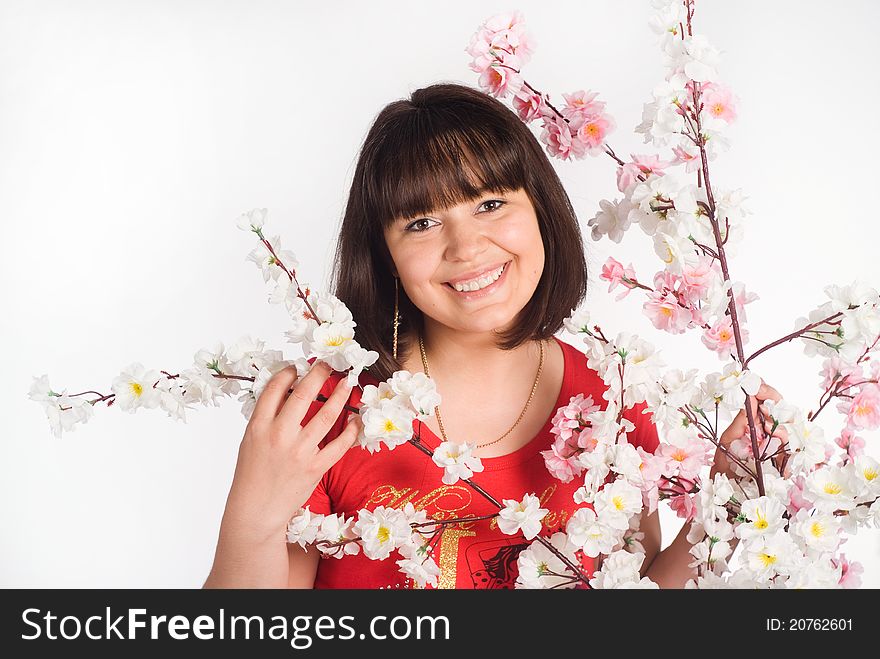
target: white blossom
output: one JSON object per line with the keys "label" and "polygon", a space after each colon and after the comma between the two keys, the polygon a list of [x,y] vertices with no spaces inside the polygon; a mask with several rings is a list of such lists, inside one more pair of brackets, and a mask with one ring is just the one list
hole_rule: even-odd
{"label": "white blossom", "polygon": [[621,535],[621,531],[602,524],[598,519],[594,510],[590,508],[582,507],[577,509],[566,524],[566,532],[570,541],[590,557],[595,558],[600,554],[610,553],[619,541]]}
{"label": "white blossom", "polygon": [[400,510],[378,506],[372,512],[365,509],[358,510],[357,520],[353,526],[353,532],[360,537],[364,555],[373,560],[382,560],[388,557],[392,551],[409,542],[411,535],[411,528],[404,515]]}
{"label": "white blossom", "polygon": [[605,486],[595,497],[594,508],[599,519],[602,523],[613,528],[624,530],[629,529],[629,517],[642,511],[642,498],[641,491],[623,479],[619,478],[612,483]]}
{"label": "white blossom", "polygon": [[432,459],[436,465],[444,469],[442,480],[446,485],[453,485],[460,479],[470,479],[474,473],[483,471],[483,466],[479,458],[471,454],[477,445],[466,443],[457,443],[446,441],[440,444],[434,451]]}
{"label": "white blossom", "polygon": [[289,522],[286,535],[288,543],[294,543],[298,544],[303,548],[314,542],[317,536],[320,531],[324,516],[320,514],[311,513],[309,505],[299,510]]}
{"label": "white blossom", "polygon": [[85,423],[90,419],[93,413],[93,405],[86,400],[75,396],[68,396],[65,389],[61,394],[52,391],[47,374],[33,378],[29,393],[29,399],[41,404],[56,438],[60,438],[64,431],[73,431],[77,423]]}
{"label": "white blossom", "polygon": [[376,407],[363,405],[360,412],[363,427],[359,431],[358,441],[361,447],[367,449],[372,453],[380,449],[380,443],[384,443],[389,450],[406,443],[412,438],[415,415],[410,409],[401,405],[396,399],[381,399]]}
{"label": "white blossom", "polygon": [[500,511],[497,519],[498,527],[503,534],[513,535],[521,531],[526,540],[532,540],[540,531],[542,526],[541,521],[547,514],[549,510],[540,507],[540,500],[533,494],[525,494],[523,499],[519,501],[508,499],[503,500],[504,508]]}
{"label": "white blossom", "polygon": [[826,466],[818,469],[807,476],[804,492],[804,497],[811,501],[818,510],[826,512],[833,512],[837,510],[850,510],[856,506],[855,500],[858,490],[858,484],[854,482],[852,470],[838,467]]}
{"label": "white blossom", "polygon": [[620,550],[607,556],[603,562],[601,569],[595,572],[590,581],[591,587],[599,589],[608,589],[628,587],[632,587],[640,582],[640,569],[645,557],[644,553],[638,552],[632,553]]}
{"label": "white blossom", "polygon": [[346,519],[342,515],[330,514],[322,518],[316,541],[326,541],[330,543],[345,543],[334,547],[319,544],[318,549],[324,554],[337,558],[341,558],[347,555],[357,555],[360,550],[360,545],[355,541],[357,536],[353,528],[355,521],[354,517]]}
{"label": "white blossom", "polygon": [[593,218],[588,221],[588,226],[592,227],[591,236],[595,242],[607,235],[614,243],[620,243],[631,223],[630,212],[634,206],[628,201],[623,199],[612,202],[605,200],[600,200],[600,210]]}
{"label": "white blossom", "polygon": [[265,222],[267,214],[267,209],[254,209],[240,215],[237,221],[237,227],[242,230],[247,231],[257,231],[261,229]]}
{"label": "white blossom", "polygon": [[755,499],[750,499],[742,502],[740,513],[746,520],[736,527],[736,536],[748,542],[752,538],[769,536],[784,528],[786,521],[783,516],[786,508],[777,500],[766,496],[762,496]]}
{"label": "white blossom", "polygon": [[[533,540],[527,549],[520,552],[517,561],[519,575],[515,584],[516,588],[546,589],[553,588],[574,588],[576,584],[575,576],[561,559],[537,540]],[[577,566],[578,564],[575,554],[576,548],[568,539],[565,533],[557,532],[549,540],[552,546],[556,549],[572,563]]]}
{"label": "white blossom", "polygon": [[799,538],[806,548],[820,552],[832,552],[836,550],[841,540],[839,533],[840,523],[833,514],[821,511],[800,509],[790,523],[790,533]]}
{"label": "white blossom", "polygon": [[154,409],[160,405],[160,395],[154,385],[163,377],[158,371],[145,369],[142,364],[134,362],[127,367],[114,379],[111,388],[115,396],[115,403],[118,408],[129,413],[134,413],[139,408]]}

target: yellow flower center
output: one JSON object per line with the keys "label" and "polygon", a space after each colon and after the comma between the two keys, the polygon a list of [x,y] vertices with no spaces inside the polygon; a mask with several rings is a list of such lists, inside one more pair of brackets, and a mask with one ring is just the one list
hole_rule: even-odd
{"label": "yellow flower center", "polygon": [[813,522],[810,527],[810,534],[817,538],[821,537],[825,534],[825,530],[821,523],[817,522]]}
{"label": "yellow flower center", "polygon": [[613,506],[619,511],[624,509],[625,505],[622,496],[615,496],[612,500]]}
{"label": "yellow flower center", "polygon": [[671,457],[676,461],[683,462],[687,458],[687,454],[682,449],[678,449],[673,453]]}
{"label": "yellow flower center", "polygon": [[863,475],[867,481],[871,481],[875,479],[878,475],[878,471],[872,467],[868,467],[864,470]]}
{"label": "yellow flower center", "polygon": [[769,567],[774,564],[777,560],[777,556],[764,553],[759,554],[759,559],[765,568]]}
{"label": "yellow flower center", "polygon": [[130,383],[130,387],[135,396],[141,397],[143,390],[142,385],[136,382]]}
{"label": "yellow flower center", "polygon": [[713,106],[711,111],[715,116],[719,116],[720,115],[724,112],[724,108],[723,104],[718,103]]}
{"label": "yellow flower center", "polygon": [[384,543],[388,541],[390,537],[390,532],[388,528],[382,525],[378,530],[377,534],[377,538],[380,543]]}
{"label": "yellow flower center", "polygon": [[731,335],[728,331],[724,330],[722,330],[719,335],[719,337],[721,340],[726,342],[730,339]]}
{"label": "yellow flower center", "polygon": [[391,419],[386,419],[384,423],[383,427],[384,433],[388,433],[400,430],[394,423]]}
{"label": "yellow flower center", "polygon": [[755,528],[762,530],[766,529],[769,525],[765,518],[759,518],[755,523]]}
{"label": "yellow flower center", "polygon": [[339,347],[345,343],[345,339],[339,335],[334,337],[328,337],[325,343],[326,346]]}
{"label": "yellow flower center", "polygon": [[599,129],[597,125],[593,124],[588,124],[585,130],[591,137],[595,137],[599,135]]}
{"label": "yellow flower center", "polygon": [[840,486],[834,483],[826,483],[823,489],[825,493],[832,495],[836,495],[841,493],[842,489]]}
{"label": "yellow flower center", "polygon": [[667,317],[672,315],[672,311],[670,308],[666,307],[662,307],[661,309],[661,313]]}

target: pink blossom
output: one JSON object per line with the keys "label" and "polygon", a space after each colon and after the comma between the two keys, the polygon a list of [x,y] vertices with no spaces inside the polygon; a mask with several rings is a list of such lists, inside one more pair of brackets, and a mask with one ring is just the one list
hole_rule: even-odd
{"label": "pink blossom", "polygon": [[851,407],[847,413],[847,425],[851,428],[859,428],[867,430],[873,430],[880,426],[880,389],[875,385],[866,385],[852,401]]}
{"label": "pink blossom", "polygon": [[685,308],[680,305],[676,296],[672,291],[666,292],[653,291],[648,294],[648,300],[643,306],[643,311],[649,318],[656,328],[675,334],[683,333],[692,321],[693,316],[691,309]]}
{"label": "pink blossom", "polygon": [[860,588],[862,582],[860,577],[864,570],[863,565],[856,561],[848,561],[843,553],[841,553],[838,560],[832,559],[835,566],[841,566],[841,576],[838,585],[843,588],[850,589]]}
{"label": "pink blossom", "polygon": [[585,398],[582,393],[570,398],[569,404],[557,410],[551,422],[550,433],[556,436],[551,449],[541,452],[548,470],[554,477],[568,483],[573,477],[582,473],[584,468],[576,459],[584,450],[589,452],[595,449],[597,442],[586,419],[587,415],[600,409],[598,405],[593,404],[592,395]]}
{"label": "pink blossom", "polygon": [[730,89],[716,83],[703,83],[701,100],[703,107],[703,111],[708,112],[711,116],[729,123],[733,122],[736,117],[736,112],[734,100],[732,93]]}
{"label": "pink blossom", "polygon": [[824,360],[820,373],[823,377],[822,387],[827,389],[839,378],[838,385],[845,386],[853,381],[862,374],[860,367],[842,360],[837,355]]}
{"label": "pink blossom", "polygon": [[529,60],[534,49],[532,40],[526,32],[522,14],[517,12],[499,14],[488,19],[472,37],[469,45],[466,50],[474,59],[471,63],[471,69],[480,74],[497,59],[504,59],[506,63],[512,64],[507,58],[514,55],[518,61],[514,68],[521,68],[519,63],[525,63]]}
{"label": "pink blossom", "polygon": [[730,316],[724,315],[723,319],[705,331],[702,336],[702,342],[711,350],[715,351],[720,357],[725,358],[729,356],[736,349],[735,340],[732,323]]}
{"label": "pink blossom", "polygon": [[490,66],[483,71],[479,79],[479,85],[485,89],[489,93],[499,98],[503,98],[509,93],[516,94],[522,88],[523,80],[521,76],[518,72],[499,64]]}
{"label": "pink blossom", "polygon": [[636,276],[632,264],[625,268],[622,264],[610,256],[604,265],[600,275],[600,279],[610,282],[608,292],[610,292],[619,284],[623,286],[627,289],[622,295],[617,298],[619,300],[626,296],[632,289],[636,288]]}
{"label": "pink blossom", "polygon": [[674,157],[670,164],[675,165],[686,164],[686,172],[692,172],[701,167],[700,151],[693,146],[687,145],[673,147],[673,153]]}
{"label": "pink blossom", "polygon": [[617,169],[617,179],[618,189],[622,192],[627,193],[632,187],[638,183],[640,176],[646,178],[653,175],[660,176],[664,175],[664,169],[671,164],[665,161],[661,161],[657,155],[641,155],[631,154],[632,162],[626,163]]}
{"label": "pink blossom", "polygon": [[551,434],[555,435],[564,442],[569,442],[572,437],[577,437],[587,425],[586,417],[590,414],[599,410],[600,406],[595,404],[591,395],[586,397],[582,393],[571,397],[568,404],[557,409],[551,422]]}
{"label": "pink blossom", "polygon": [[551,155],[566,160],[572,157],[581,158],[585,155],[586,148],[582,141],[575,135],[573,135],[567,122],[562,117],[555,116],[545,116],[541,141],[545,143],[547,151]]}
{"label": "pink blossom", "polygon": [[707,464],[707,443],[697,438],[691,437],[682,445],[665,443],[660,445],[658,452],[668,460],[665,476],[673,476],[690,481],[694,480],[702,467]]}
{"label": "pink blossom", "polygon": [[587,147],[590,154],[593,155],[603,152],[603,148],[607,136],[615,127],[613,119],[608,115],[594,115],[585,119],[583,123],[577,131],[577,135]]}
{"label": "pink blossom", "polygon": [[520,91],[516,93],[513,99],[513,105],[519,116],[522,121],[527,123],[535,119],[544,115],[547,111],[546,103],[540,95],[530,91],[526,87],[522,87]]}
{"label": "pink blossom", "polygon": [[715,276],[715,271],[713,268],[714,260],[711,256],[705,255],[701,255],[698,259],[697,264],[693,265],[686,264],[683,268],[682,278],[689,291],[689,297],[699,298],[706,293]]}
{"label": "pink blossom", "polygon": [[540,452],[544,459],[546,468],[553,477],[564,483],[568,483],[576,476],[583,472],[583,467],[576,458],[564,458],[560,456],[553,450],[545,450]]}
{"label": "pink blossom", "polygon": [[865,444],[865,440],[856,436],[851,430],[845,429],[841,432],[841,436],[834,441],[841,448],[847,451],[847,459],[852,460],[864,453]]}
{"label": "pink blossom", "polygon": [[640,473],[643,480],[650,483],[655,483],[668,468],[668,458],[661,454],[653,454],[646,451],[641,447],[637,447],[637,451],[642,461],[640,468]]}
{"label": "pink blossom", "polygon": [[696,510],[694,499],[694,495],[684,494],[679,494],[668,499],[670,508],[676,512],[677,516],[689,521],[694,517]]}
{"label": "pink blossom", "polygon": [[622,193],[629,194],[632,188],[639,183],[639,176],[642,174],[638,166],[634,163],[626,163],[617,169],[617,182],[618,188]]}
{"label": "pink blossom", "polygon": [[732,291],[734,294],[734,298],[738,320],[740,323],[741,329],[743,323],[747,322],[745,307],[746,304],[759,299],[758,295],[754,293],[746,293],[743,282],[734,282],[732,286]]}
{"label": "pink blossom", "polygon": [[570,94],[563,94],[566,103],[561,112],[564,118],[571,120],[582,117],[602,114],[606,103],[595,100],[599,93],[581,90]]}
{"label": "pink blossom", "polygon": [[798,511],[803,509],[810,510],[813,506],[812,502],[804,498],[803,494],[805,487],[806,479],[802,474],[792,480],[789,492],[789,501],[787,509],[791,516],[794,517]]}

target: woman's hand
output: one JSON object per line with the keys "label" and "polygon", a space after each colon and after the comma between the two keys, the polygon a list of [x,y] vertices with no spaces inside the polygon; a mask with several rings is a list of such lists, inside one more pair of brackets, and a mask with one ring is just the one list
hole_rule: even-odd
{"label": "woman's hand", "polygon": [[[752,414],[755,421],[759,442],[765,435],[770,437],[773,423],[763,406],[763,402],[768,399],[777,402],[781,400],[781,396],[777,390],[763,382],[754,397],[749,396],[746,401],[751,407]],[[734,440],[742,437],[748,433],[748,420],[745,409],[741,409],[729,427],[721,434],[720,443],[724,448],[728,449]],[[714,478],[715,473],[724,473],[730,478],[734,477],[732,462],[719,446],[716,451],[710,478]],[[772,437],[778,437],[782,444],[782,451],[772,459],[773,466],[779,471],[784,468],[787,456],[786,450],[788,435],[786,430],[778,426],[772,433]],[[754,470],[754,464],[750,459],[747,463],[750,469]],[[785,468],[784,476],[788,477],[789,471]],[[763,422],[764,435],[760,431]]]}
{"label": "woman's hand", "polygon": [[290,390],[297,377],[296,368],[288,367],[273,376],[258,399],[240,446],[238,459],[222,525],[225,533],[235,535],[239,540],[262,541],[276,538],[281,539],[291,517],[306,502],[326,471],[340,459],[356,440],[361,424],[358,414],[353,414],[339,435],[321,450],[318,445],[335,424],[347,401],[351,390],[345,377],[341,379],[323,406],[303,428],[301,422],[332,371],[327,364],[318,361],[309,372]]}

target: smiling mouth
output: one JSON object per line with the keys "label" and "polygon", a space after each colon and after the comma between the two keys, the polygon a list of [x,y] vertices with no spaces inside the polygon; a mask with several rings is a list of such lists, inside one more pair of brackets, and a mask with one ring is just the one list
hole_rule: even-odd
{"label": "smiling mouth", "polygon": [[493,290],[498,282],[503,278],[507,271],[510,260],[495,271],[481,277],[478,277],[462,284],[453,285],[448,282],[444,284],[457,293],[463,294],[474,293],[482,293],[485,291]]}
{"label": "smiling mouth", "polygon": [[447,282],[444,283],[452,292],[465,297],[480,297],[490,293],[499,287],[500,283],[505,280],[511,261],[508,261],[501,266],[501,271],[497,278],[481,288],[460,290],[456,289],[451,283]]}

